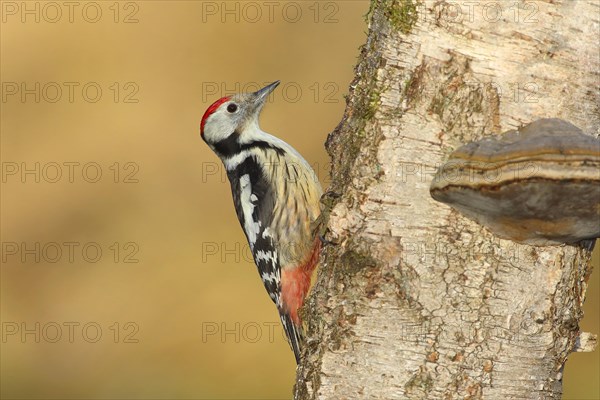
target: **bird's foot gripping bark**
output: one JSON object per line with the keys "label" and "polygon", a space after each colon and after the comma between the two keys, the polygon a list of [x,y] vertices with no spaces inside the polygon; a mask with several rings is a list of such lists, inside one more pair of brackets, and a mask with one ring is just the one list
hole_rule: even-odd
{"label": "bird's foot gripping bark", "polygon": [[330,213],[336,201],[341,195],[338,193],[331,191],[327,191],[322,195],[320,200],[321,204],[321,213],[316,220],[312,222],[311,227],[311,231],[314,237],[318,238],[324,246],[327,245],[337,245],[337,243],[326,238],[328,231],[327,225],[329,218]]}

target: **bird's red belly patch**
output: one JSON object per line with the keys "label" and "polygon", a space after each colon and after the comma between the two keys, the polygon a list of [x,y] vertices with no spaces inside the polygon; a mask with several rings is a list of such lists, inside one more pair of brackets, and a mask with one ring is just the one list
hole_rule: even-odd
{"label": "bird's red belly patch", "polygon": [[318,262],[321,243],[317,238],[311,254],[309,258],[305,263],[293,268],[281,270],[282,296],[283,303],[287,309],[285,310],[290,316],[296,326],[300,324],[300,319],[298,315],[298,310],[302,305],[305,297],[309,289],[311,276]]}

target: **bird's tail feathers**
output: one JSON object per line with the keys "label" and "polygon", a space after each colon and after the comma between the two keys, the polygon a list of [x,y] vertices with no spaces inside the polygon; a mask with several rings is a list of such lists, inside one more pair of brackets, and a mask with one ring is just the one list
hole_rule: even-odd
{"label": "bird's tail feathers", "polygon": [[301,347],[303,343],[303,336],[302,325],[295,325],[290,315],[284,311],[280,311],[280,317],[291,348],[293,350],[296,360],[297,365],[300,363]]}

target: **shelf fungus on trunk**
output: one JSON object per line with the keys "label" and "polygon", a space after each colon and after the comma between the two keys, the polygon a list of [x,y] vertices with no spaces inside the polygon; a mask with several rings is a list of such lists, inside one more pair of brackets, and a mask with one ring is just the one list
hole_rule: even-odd
{"label": "shelf fungus on trunk", "polygon": [[531,245],[547,245],[576,242],[600,237],[600,139],[584,133],[574,125],[559,119],[541,119],[519,129],[507,132],[497,137],[487,138],[464,145],[452,153],[448,161],[438,169],[430,188],[431,195],[435,200],[448,204],[466,216],[485,226],[500,237]]}

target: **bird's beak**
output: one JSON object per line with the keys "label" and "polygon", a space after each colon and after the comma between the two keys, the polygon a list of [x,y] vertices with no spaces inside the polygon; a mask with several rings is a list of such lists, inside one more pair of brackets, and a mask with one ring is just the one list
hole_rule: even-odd
{"label": "bird's beak", "polygon": [[280,81],[278,80],[253,93],[255,105],[260,109],[264,104],[269,95],[280,83]]}

